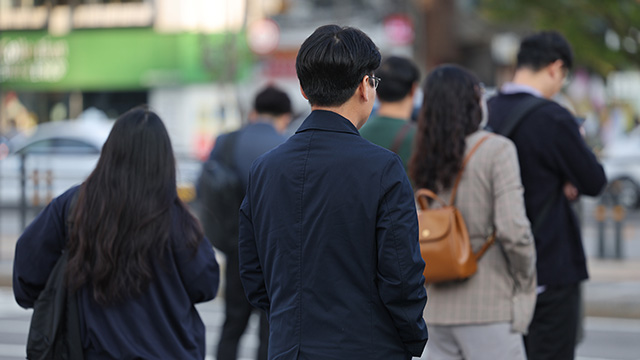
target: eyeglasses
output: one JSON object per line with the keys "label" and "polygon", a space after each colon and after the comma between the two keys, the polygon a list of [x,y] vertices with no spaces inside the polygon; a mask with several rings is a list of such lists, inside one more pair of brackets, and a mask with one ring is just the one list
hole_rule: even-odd
{"label": "eyeglasses", "polygon": [[480,82],[479,84],[478,82],[477,88],[479,95],[480,98],[484,97],[486,94],[486,89],[484,83]]}
{"label": "eyeglasses", "polygon": [[568,68],[564,67],[562,68],[563,74],[563,83],[562,85],[563,87],[569,85],[569,84],[573,79],[573,75]]}
{"label": "eyeglasses", "polygon": [[381,78],[371,75],[369,75],[370,83],[374,88],[375,89],[377,89],[378,86],[380,81],[381,81]]}

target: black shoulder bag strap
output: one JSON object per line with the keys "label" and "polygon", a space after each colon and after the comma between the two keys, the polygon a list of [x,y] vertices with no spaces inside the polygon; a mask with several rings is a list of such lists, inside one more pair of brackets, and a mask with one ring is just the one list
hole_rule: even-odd
{"label": "black shoulder bag strap", "polygon": [[[79,311],[79,305],[77,299],[77,292],[73,293],[68,293],[66,306],[67,318],[66,331],[67,339],[67,343],[70,359],[75,360],[84,359],[84,352],[81,337]],[[70,203],[67,215],[67,222],[69,230],[67,231],[71,231],[71,223],[69,216],[77,204],[79,195],[81,188],[79,188],[73,196]],[[66,269],[66,263],[68,259],[65,259],[65,271]],[[64,253],[68,253],[66,249]]]}
{"label": "black shoulder bag strap", "polygon": [[221,150],[221,157],[220,161],[227,166],[235,171],[235,165],[234,159],[236,148],[236,144],[240,131],[238,130],[229,133],[224,140]]}
{"label": "black shoulder bag strap", "polygon": [[[523,119],[533,111],[544,104],[550,101],[536,96],[531,96],[520,103],[512,110],[506,118],[506,121],[500,129],[495,129],[494,132],[504,136],[510,138]],[[547,217],[558,196],[558,192],[546,202],[533,223],[532,224],[532,231],[534,235],[540,230],[543,222]]]}
{"label": "black shoulder bag strap", "polygon": [[494,132],[504,136],[510,138],[514,131],[525,117],[531,113],[535,109],[550,101],[536,96],[531,96],[520,103],[510,112],[506,118],[506,121],[502,125],[500,129],[495,129]]}

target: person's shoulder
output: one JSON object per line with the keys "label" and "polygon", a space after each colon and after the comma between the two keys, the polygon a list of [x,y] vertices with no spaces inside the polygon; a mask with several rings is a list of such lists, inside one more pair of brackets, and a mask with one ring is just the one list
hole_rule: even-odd
{"label": "person's shoulder", "polygon": [[291,139],[292,138],[285,138],[281,141],[274,143],[272,147],[266,151],[256,158],[253,162],[252,168],[259,166],[278,166],[278,163],[282,161],[286,158],[288,153],[297,151],[289,146],[287,146]]}
{"label": "person's shoulder", "polygon": [[381,157],[385,159],[392,157],[396,154],[390,150],[373,142],[367,138],[362,136],[360,136],[353,142],[359,146],[354,148],[358,149],[359,148],[362,153],[366,154],[370,154],[371,157]]}
{"label": "person's shoulder", "polygon": [[75,185],[68,189],[63,193],[53,200],[52,201],[56,202],[59,204],[66,204],[70,203],[75,195],[79,192],[81,185]]}
{"label": "person's shoulder", "polygon": [[494,155],[502,151],[516,151],[516,147],[512,140],[504,136],[485,130],[480,130],[473,136],[477,136],[479,138],[487,137],[484,144],[480,147],[479,152],[484,147],[484,153],[490,156]]}
{"label": "person's shoulder", "polygon": [[67,213],[69,208],[80,189],[81,185],[77,185],[68,189],[64,192],[58,196],[52,199],[49,205],[44,209],[47,211],[58,214],[62,216]]}

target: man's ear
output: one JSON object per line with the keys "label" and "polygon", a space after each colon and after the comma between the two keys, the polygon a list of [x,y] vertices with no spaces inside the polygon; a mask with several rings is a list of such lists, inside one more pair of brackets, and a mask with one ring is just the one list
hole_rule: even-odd
{"label": "man's ear", "polygon": [[301,85],[300,86],[300,91],[303,97],[307,100],[308,100],[308,98],[303,89]]}
{"label": "man's ear", "polygon": [[248,119],[250,123],[254,123],[258,118],[258,114],[255,110],[251,110],[249,114],[248,115]]}
{"label": "man's ear", "polygon": [[[368,91],[370,78],[369,75],[365,75],[367,76],[364,76],[359,85],[358,90],[362,99],[364,102],[373,101],[374,99],[371,99],[371,93],[372,92]],[[375,92],[374,94],[374,98],[375,98]]]}
{"label": "man's ear", "polygon": [[547,70],[551,76],[551,77],[555,79],[559,77],[562,78],[564,74],[563,73],[563,69],[564,63],[562,60],[558,59],[547,66]]}
{"label": "man's ear", "polygon": [[419,85],[417,82],[414,82],[412,85],[411,89],[409,93],[409,95],[410,95],[412,99],[415,95]]}

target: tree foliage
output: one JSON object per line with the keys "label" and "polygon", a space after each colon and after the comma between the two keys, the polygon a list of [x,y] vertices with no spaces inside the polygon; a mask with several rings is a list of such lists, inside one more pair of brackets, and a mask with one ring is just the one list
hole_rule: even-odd
{"label": "tree foliage", "polygon": [[585,66],[604,75],[614,70],[640,68],[640,0],[479,0],[480,9],[484,17],[492,23],[511,26],[516,25],[519,29],[524,24],[536,30],[556,30],[562,33],[572,45],[576,65]]}

